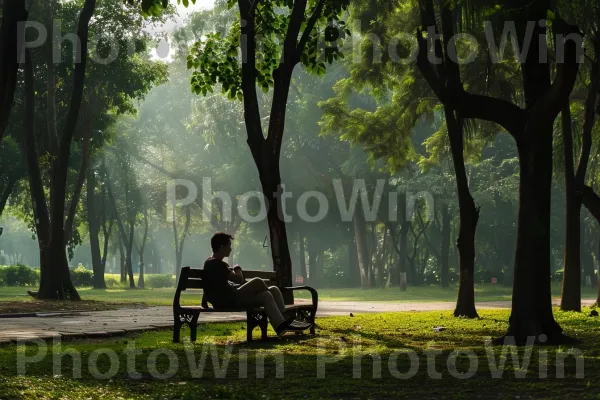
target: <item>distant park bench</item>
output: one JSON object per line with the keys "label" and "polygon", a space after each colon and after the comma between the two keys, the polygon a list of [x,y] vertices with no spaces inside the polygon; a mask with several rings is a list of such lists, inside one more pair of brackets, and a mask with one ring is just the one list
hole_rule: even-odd
{"label": "distant park bench", "polygon": [[[267,331],[268,323],[266,314],[263,308],[253,308],[217,309],[208,307],[206,300],[202,298],[201,306],[182,306],[180,302],[181,292],[190,289],[203,289],[203,269],[193,269],[188,266],[182,268],[173,303],[174,328],[173,333],[173,342],[180,343],[180,332],[183,325],[188,323],[191,333],[191,341],[195,342],[199,317],[201,313],[246,312],[247,318],[247,341],[252,341],[252,332],[256,326],[260,327],[262,340],[267,339]],[[298,320],[307,322],[311,324],[310,333],[315,335],[315,317],[318,305],[318,294],[314,288],[308,286],[280,287],[282,291],[307,290],[312,294],[312,304],[286,305],[286,314],[294,317]],[[276,286],[276,276],[275,272],[243,270],[244,279],[262,278],[268,286]]]}

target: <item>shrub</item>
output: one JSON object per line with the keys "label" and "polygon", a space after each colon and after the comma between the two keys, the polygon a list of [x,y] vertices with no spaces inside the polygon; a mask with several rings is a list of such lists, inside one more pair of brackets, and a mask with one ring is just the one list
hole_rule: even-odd
{"label": "shrub", "polygon": [[39,284],[39,271],[24,265],[21,264],[13,266],[5,267],[0,268],[0,286],[35,286]]}
{"label": "shrub", "polygon": [[105,283],[107,288],[117,288],[125,286],[120,282],[120,277],[111,275],[105,275],[105,279],[104,277]]}
{"label": "shrub", "polygon": [[80,264],[75,268],[70,270],[71,279],[74,286],[80,287],[87,286],[93,286],[93,272],[90,270],[84,267]]}
{"label": "shrub", "polygon": [[175,287],[175,276],[170,274],[153,274],[151,275],[145,275],[144,278],[145,288],[171,288]]}

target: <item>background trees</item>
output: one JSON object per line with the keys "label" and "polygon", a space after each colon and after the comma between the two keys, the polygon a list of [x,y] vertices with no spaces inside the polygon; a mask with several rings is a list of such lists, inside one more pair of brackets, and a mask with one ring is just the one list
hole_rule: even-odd
{"label": "background trees", "polygon": [[[400,1],[395,3],[319,1],[236,3],[217,2],[214,9],[198,12],[171,36],[173,53],[167,66],[150,55],[156,42],[148,32],[150,22],[169,16],[161,2],[110,1],[92,7],[92,2],[34,3],[28,15],[43,18],[49,9],[74,30],[80,20],[94,39],[107,28],[126,53],[105,64],[93,60],[111,53],[108,41],[92,41],[85,65],[72,63],[69,47],[60,47],[65,63],[53,64],[47,48],[31,49],[27,64],[18,75],[11,115],[0,149],[0,207],[6,217],[17,217],[33,230],[41,250],[39,263],[44,277],[39,297],[78,297],[68,278],[68,257],[85,262],[96,274],[95,286],[103,289],[105,271],[118,271],[130,287],[144,287],[144,273],[177,274],[182,265],[200,265],[209,251],[207,237],[219,229],[237,237],[231,261],[252,268],[276,268],[281,285],[301,280],[316,286],[405,287],[432,284],[458,289],[455,315],[475,317],[475,285],[481,282],[514,285],[514,316],[510,333],[522,338],[540,334],[561,341],[560,327],[552,322],[550,280],[563,280],[562,309],[579,310],[582,285],[598,284],[594,266],[599,261],[598,218],[597,108],[598,86],[596,2],[538,2],[522,10],[508,1],[496,9],[483,2]],[[497,25],[496,39],[502,37],[504,22],[515,21],[516,38],[522,48],[528,30],[549,40],[530,44],[528,58],[516,59],[510,49],[499,63],[486,35],[485,20]],[[558,47],[555,34],[575,31],[575,24],[586,34],[584,63],[576,63],[577,42],[565,42],[565,63],[539,63],[539,56]],[[454,61],[447,46],[457,32],[468,32],[482,44],[479,58],[465,64]],[[190,204],[170,208],[167,200],[168,186],[181,179],[194,183],[199,192]],[[416,42],[416,63],[404,64],[394,61],[388,43],[404,31],[413,35],[395,42],[397,55],[406,56]],[[249,191],[262,191],[270,208],[264,221],[241,217],[240,208],[256,218],[262,208],[256,198],[246,201]],[[308,191],[320,191],[330,208],[320,220],[310,221],[323,207],[316,197],[302,197]],[[371,207],[379,190],[383,196],[374,218],[365,218],[362,207]],[[353,192],[358,200],[353,211],[344,216]],[[428,49],[443,62],[434,64],[427,56]],[[298,204],[306,209],[309,219],[299,216]],[[468,42],[458,45],[459,54],[470,49]],[[277,210],[285,209],[291,220],[282,219]],[[179,185],[178,198],[190,195]],[[144,20],[139,5],[153,18]],[[440,42],[425,32],[439,32]],[[363,24],[355,33],[346,27]]]}

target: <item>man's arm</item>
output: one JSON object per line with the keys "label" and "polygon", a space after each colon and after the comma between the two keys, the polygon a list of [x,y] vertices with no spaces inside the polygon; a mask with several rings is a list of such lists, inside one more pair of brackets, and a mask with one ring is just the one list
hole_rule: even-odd
{"label": "man's arm", "polygon": [[239,284],[243,284],[245,280],[244,279],[242,270],[240,266],[236,264],[233,268],[227,266],[229,270],[228,280]]}

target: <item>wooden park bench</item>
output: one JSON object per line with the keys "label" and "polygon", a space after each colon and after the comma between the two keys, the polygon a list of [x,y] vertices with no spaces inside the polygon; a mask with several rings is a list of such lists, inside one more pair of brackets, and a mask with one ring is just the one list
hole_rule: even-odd
{"label": "wooden park bench", "polygon": [[[252,341],[252,331],[258,326],[261,330],[261,340],[267,339],[267,333],[268,323],[266,314],[263,307],[255,308],[216,309],[209,307],[203,296],[201,306],[182,306],[180,302],[181,292],[190,289],[203,289],[203,269],[193,269],[188,266],[182,268],[173,303],[174,328],[173,333],[173,342],[180,343],[180,332],[183,325],[188,323],[191,333],[191,341],[195,343],[199,317],[201,313],[246,312],[247,318],[247,341]],[[314,288],[307,286],[297,286],[293,287],[282,287],[280,291],[308,290],[312,297],[312,304],[287,305],[285,315],[291,316],[300,321],[311,323],[310,333],[315,335],[315,317],[318,305],[318,294]],[[276,276],[275,272],[243,270],[244,279],[262,278],[268,286],[276,286]]]}

